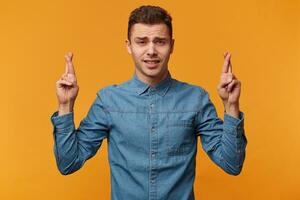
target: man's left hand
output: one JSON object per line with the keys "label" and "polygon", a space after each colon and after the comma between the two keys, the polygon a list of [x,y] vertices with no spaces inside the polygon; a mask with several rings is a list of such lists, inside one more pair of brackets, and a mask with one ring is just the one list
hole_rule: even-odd
{"label": "man's left hand", "polygon": [[230,62],[231,57],[230,53],[226,52],[225,54],[224,52],[224,62],[221,75],[220,82],[217,88],[219,96],[222,99],[225,110],[226,113],[236,118],[239,118],[239,100],[241,89],[241,83],[235,76],[232,71],[231,60]]}

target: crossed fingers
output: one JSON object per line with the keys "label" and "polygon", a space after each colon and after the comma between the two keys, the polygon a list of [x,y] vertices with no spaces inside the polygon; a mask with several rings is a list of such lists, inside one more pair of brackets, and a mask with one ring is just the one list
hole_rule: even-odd
{"label": "crossed fingers", "polygon": [[224,55],[224,63],[222,68],[221,81],[220,79],[219,89],[226,89],[227,92],[231,92],[235,86],[240,84],[240,82],[235,76],[232,72],[231,58],[231,54],[227,52],[225,52]]}
{"label": "crossed fingers", "polygon": [[69,87],[76,86],[77,84],[76,76],[75,73],[74,66],[72,62],[73,54],[70,52],[65,55],[65,59],[66,65],[65,72],[57,82],[58,86],[62,87],[69,86]]}

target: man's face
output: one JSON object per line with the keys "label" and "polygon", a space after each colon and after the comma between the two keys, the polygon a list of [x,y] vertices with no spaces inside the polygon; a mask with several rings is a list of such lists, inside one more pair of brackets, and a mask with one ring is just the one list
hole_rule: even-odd
{"label": "man's face", "polygon": [[156,80],[161,78],[168,73],[168,63],[170,55],[173,51],[174,39],[170,38],[169,31],[167,25],[161,23],[152,25],[148,24],[136,23],[131,28],[131,32],[130,41],[126,40],[127,48],[128,52],[132,55],[133,60],[135,64],[136,72],[138,76],[145,80]]}

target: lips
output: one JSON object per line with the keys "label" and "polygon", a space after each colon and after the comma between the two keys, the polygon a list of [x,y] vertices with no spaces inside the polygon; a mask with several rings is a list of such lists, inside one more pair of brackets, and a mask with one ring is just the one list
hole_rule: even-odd
{"label": "lips", "polygon": [[149,64],[155,64],[161,62],[158,60],[145,60],[143,61]]}
{"label": "lips", "polygon": [[158,67],[158,62],[159,64],[160,60],[144,60],[144,62],[145,62],[148,69],[154,69]]}

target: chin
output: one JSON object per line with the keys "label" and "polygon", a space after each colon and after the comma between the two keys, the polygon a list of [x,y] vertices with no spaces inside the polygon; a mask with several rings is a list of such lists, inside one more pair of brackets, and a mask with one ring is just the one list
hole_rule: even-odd
{"label": "chin", "polygon": [[156,77],[161,75],[161,70],[159,69],[153,69],[155,70],[151,69],[153,70],[147,69],[145,70],[144,71],[144,72],[147,76],[152,77]]}

